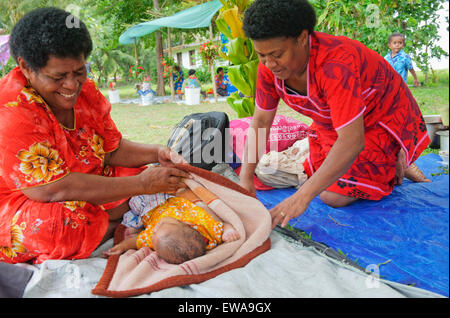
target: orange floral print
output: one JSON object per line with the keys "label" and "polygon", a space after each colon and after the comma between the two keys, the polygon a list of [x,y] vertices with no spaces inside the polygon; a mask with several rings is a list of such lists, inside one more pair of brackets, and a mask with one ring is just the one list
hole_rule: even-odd
{"label": "orange floral print", "polygon": [[27,150],[20,150],[17,156],[21,162],[20,165],[19,170],[27,176],[26,181],[31,183],[32,182],[50,181],[54,175],[55,176],[64,173],[64,171],[61,167],[64,163],[55,149],[52,149],[50,144],[46,141],[41,143],[35,143]]}
{"label": "orange floral print", "polygon": [[17,257],[17,253],[26,253],[27,250],[22,243],[24,239],[24,236],[22,231],[26,224],[21,224],[20,226],[16,224],[20,213],[20,209],[15,215],[12,220],[11,231],[11,241],[12,245],[11,248],[4,246],[0,246],[0,252],[9,258]]}

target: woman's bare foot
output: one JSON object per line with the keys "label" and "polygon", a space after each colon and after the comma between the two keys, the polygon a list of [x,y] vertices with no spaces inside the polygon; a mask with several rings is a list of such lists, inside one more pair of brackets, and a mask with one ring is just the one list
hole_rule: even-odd
{"label": "woman's bare foot", "polygon": [[239,233],[237,232],[231,224],[225,223],[224,225],[224,229],[222,237],[222,240],[225,242],[230,242],[238,240],[240,237]]}
{"label": "woman's bare foot", "polygon": [[418,167],[413,163],[406,169],[405,173],[405,177],[414,182],[432,182],[432,181],[426,178],[426,177]]}

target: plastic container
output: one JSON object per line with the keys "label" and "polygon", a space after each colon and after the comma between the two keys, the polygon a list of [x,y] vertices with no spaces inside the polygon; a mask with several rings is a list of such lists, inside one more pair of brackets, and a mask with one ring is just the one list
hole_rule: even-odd
{"label": "plastic container", "polygon": [[200,88],[185,88],[185,99],[186,105],[195,105],[200,104],[200,96],[201,96],[200,92]]}
{"label": "plastic container", "polygon": [[440,115],[424,115],[423,117],[425,122],[428,134],[431,141],[430,146],[432,148],[439,148],[440,144],[440,139],[436,132],[443,128],[441,117]]}
{"label": "plastic container", "polygon": [[440,137],[440,149],[443,151],[449,151],[449,130],[442,130],[435,133]]}
{"label": "plastic container", "polygon": [[141,95],[141,105],[144,106],[152,105],[153,103],[153,94],[151,93],[149,93],[145,95]]}
{"label": "plastic container", "polygon": [[120,99],[119,90],[109,90],[109,100],[111,104],[120,103]]}

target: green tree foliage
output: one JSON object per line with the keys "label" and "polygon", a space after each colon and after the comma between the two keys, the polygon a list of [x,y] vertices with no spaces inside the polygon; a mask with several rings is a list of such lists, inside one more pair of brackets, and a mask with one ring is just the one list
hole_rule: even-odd
{"label": "green tree foliage", "polygon": [[406,35],[406,45],[405,50],[412,58],[420,69],[427,75],[431,72],[430,62],[431,58],[440,58],[449,54],[437,45],[438,38],[438,10],[443,8],[444,0],[405,0],[401,1],[383,0],[362,0],[358,1],[344,0],[310,0],[316,10],[318,21],[316,30],[335,35],[343,35],[361,42],[383,56],[388,53],[387,41],[390,34],[396,32],[400,32]]}

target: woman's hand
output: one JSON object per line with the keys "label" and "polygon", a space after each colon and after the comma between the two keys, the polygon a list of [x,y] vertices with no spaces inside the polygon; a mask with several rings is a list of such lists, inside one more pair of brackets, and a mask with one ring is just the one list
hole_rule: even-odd
{"label": "woman's hand", "polygon": [[188,162],[180,155],[176,152],[165,146],[161,146],[158,151],[158,160],[161,165],[165,167],[171,167],[175,165],[173,164],[184,164]]}
{"label": "woman's hand", "polygon": [[175,193],[178,189],[187,187],[186,186],[183,180],[185,178],[191,178],[188,173],[173,167],[168,167],[158,166],[156,167],[149,167],[145,170],[139,174],[143,187],[144,192],[149,194],[162,192],[165,193]]}
{"label": "woman's hand", "polygon": [[304,198],[299,192],[298,192],[293,195],[287,198],[281,202],[269,211],[271,215],[272,219],[272,229],[281,222],[281,227],[285,227],[288,223],[290,219],[295,218],[303,214],[306,210],[310,202]]}

